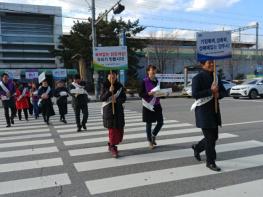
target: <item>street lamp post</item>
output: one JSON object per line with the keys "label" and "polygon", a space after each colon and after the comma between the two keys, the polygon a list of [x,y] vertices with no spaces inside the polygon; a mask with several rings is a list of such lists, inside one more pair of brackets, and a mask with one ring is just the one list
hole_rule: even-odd
{"label": "street lamp post", "polygon": [[[95,4],[95,0],[92,0],[92,6],[91,4],[92,12],[92,44],[93,54],[96,46],[97,46],[96,31],[96,15]],[[94,85],[95,97],[97,101],[99,97],[98,87],[99,85],[98,78],[99,80],[98,72],[94,70],[93,78],[94,80]]]}
{"label": "street lamp post", "polygon": [[[95,47],[97,47],[96,32],[96,26],[107,14],[113,10],[114,14],[120,14],[125,8],[124,6],[119,3],[123,0],[118,0],[118,2],[110,9],[106,12],[99,18],[96,21],[96,17],[95,0],[92,0],[91,11],[92,9],[92,44],[93,51],[94,53]],[[97,100],[99,96],[98,88],[99,90],[99,75],[97,71],[94,71],[94,76],[93,74],[95,89],[95,96]]]}

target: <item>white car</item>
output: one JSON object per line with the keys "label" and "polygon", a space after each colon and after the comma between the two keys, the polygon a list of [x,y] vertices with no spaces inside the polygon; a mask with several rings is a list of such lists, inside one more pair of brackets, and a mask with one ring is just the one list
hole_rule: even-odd
{"label": "white car", "polygon": [[230,96],[231,96],[235,99],[237,99],[241,97],[248,97],[251,99],[256,99],[259,95],[262,99],[263,97],[263,78],[254,78],[256,79],[247,80],[243,83],[240,85],[235,86],[231,88],[230,92]]}
{"label": "white car", "polygon": [[[228,93],[228,95],[229,95],[231,88],[237,84],[235,84],[233,83],[225,80],[221,80],[225,88]],[[192,96],[192,84],[191,82],[187,85],[188,86],[184,88],[182,92],[183,95]]]}

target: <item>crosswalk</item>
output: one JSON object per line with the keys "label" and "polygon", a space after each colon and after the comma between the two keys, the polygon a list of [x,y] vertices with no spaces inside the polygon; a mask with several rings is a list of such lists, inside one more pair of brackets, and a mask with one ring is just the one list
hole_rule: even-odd
{"label": "crosswalk", "polygon": [[[239,173],[263,167],[263,142],[253,139],[242,140],[236,133],[220,132],[217,148],[218,158],[217,164],[222,168],[222,172],[218,173],[207,169],[203,163],[197,163],[193,157],[193,152],[189,145],[198,141],[202,138],[201,130],[190,123],[165,119],[163,127],[159,134],[157,141],[158,145],[156,149],[150,150],[146,141],[145,125],[141,120],[141,113],[131,110],[125,109],[126,123],[124,141],[118,146],[120,151],[120,158],[114,160],[108,152],[106,144],[108,140],[107,131],[102,124],[100,108],[100,103],[90,103],[89,108],[89,119],[87,125],[87,131],[77,133],[73,109],[69,105],[69,113],[67,117],[68,124],[60,123],[58,114],[51,118],[51,125],[45,125],[41,118],[36,120],[32,118],[27,122],[15,120],[15,125],[10,128],[5,128],[5,120],[0,118],[0,195],[25,196],[108,196],[163,196],[198,197],[211,195],[232,197],[239,196],[259,196],[263,191],[263,178],[248,179],[243,182],[238,181]],[[202,187],[190,189],[189,186],[207,181],[208,180],[220,180],[214,183],[210,182]],[[228,183],[218,184],[225,179],[231,179]],[[1,117],[5,117],[1,108]],[[204,153],[201,158],[205,160]]]}

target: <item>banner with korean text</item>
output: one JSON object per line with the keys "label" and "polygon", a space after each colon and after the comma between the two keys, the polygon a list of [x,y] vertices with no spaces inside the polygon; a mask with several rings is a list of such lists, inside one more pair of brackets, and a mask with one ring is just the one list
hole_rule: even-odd
{"label": "banner with korean text", "polygon": [[93,52],[93,68],[96,70],[124,70],[128,69],[128,59],[127,46],[112,46],[108,47],[95,47],[94,51]]}
{"label": "banner with korean text", "polygon": [[232,31],[216,31],[214,32],[198,32],[196,36],[197,40],[196,42],[197,44],[197,61],[213,60],[231,58],[232,56],[231,32]]}

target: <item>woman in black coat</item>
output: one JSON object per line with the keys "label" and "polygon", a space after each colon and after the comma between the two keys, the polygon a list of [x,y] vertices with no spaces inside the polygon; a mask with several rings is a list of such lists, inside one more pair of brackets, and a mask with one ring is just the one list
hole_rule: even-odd
{"label": "woman in black coat", "polygon": [[56,115],[55,114],[53,107],[53,104],[51,98],[53,97],[53,93],[51,88],[52,87],[48,86],[48,82],[45,79],[42,83],[42,84],[38,91],[38,96],[40,97],[39,104],[43,117],[45,123],[46,122],[49,126],[49,120],[50,116]]}
{"label": "woman in black coat", "polygon": [[67,108],[67,104],[68,90],[65,86],[65,83],[63,81],[59,81],[57,84],[57,88],[55,90],[54,95],[57,99],[57,103],[59,110],[60,117],[60,121],[65,123],[66,124],[67,122],[65,118],[65,114],[66,115],[68,111]]}
{"label": "woman in black coat", "polygon": [[[147,76],[143,81],[141,85],[141,89],[139,93],[140,97],[142,98],[143,106],[142,113],[143,111],[143,122],[146,122],[146,129],[147,139],[149,143],[150,148],[152,149],[157,145],[156,141],[156,137],[161,129],[163,125],[163,116],[162,109],[160,101],[160,98],[157,98],[153,96],[155,95],[151,91],[158,85],[158,81],[155,76],[156,74],[157,69],[154,65],[149,65],[147,68]],[[152,123],[155,123],[153,122],[157,122],[157,123],[154,129],[152,131]]]}
{"label": "woman in black coat", "polygon": [[[112,154],[113,157],[118,157],[118,150],[116,145],[118,145],[123,139],[124,127],[125,125],[124,112],[123,104],[126,100],[126,96],[124,88],[121,83],[120,84],[117,80],[117,75],[116,71],[112,71],[112,73],[110,73],[109,72],[107,81],[104,83],[102,92],[100,98],[101,101],[103,101],[102,107],[103,117],[103,123],[105,128],[108,128],[109,132],[109,142],[108,144],[109,150]],[[113,108],[112,102],[114,102],[114,106]],[[112,95],[114,95],[113,100],[112,99]]]}

